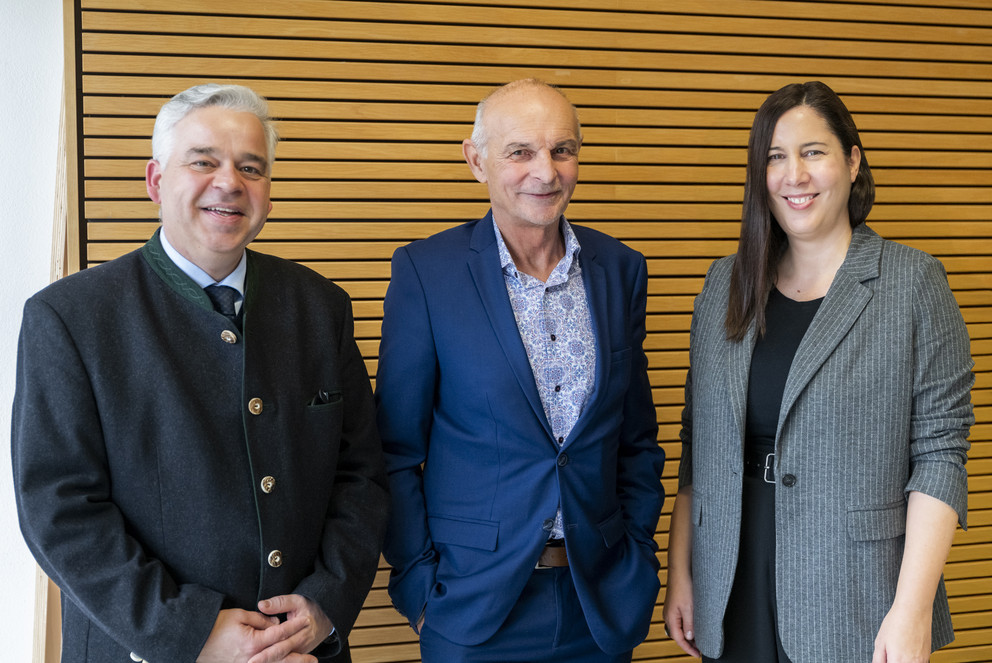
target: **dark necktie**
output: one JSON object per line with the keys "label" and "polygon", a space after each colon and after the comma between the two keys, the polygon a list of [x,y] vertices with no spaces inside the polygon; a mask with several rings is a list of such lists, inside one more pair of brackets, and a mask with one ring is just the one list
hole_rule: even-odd
{"label": "dark necktie", "polygon": [[211,300],[216,311],[224,315],[234,323],[240,331],[239,317],[235,308],[235,302],[239,296],[238,291],[233,287],[221,285],[209,285],[204,288],[205,292]]}

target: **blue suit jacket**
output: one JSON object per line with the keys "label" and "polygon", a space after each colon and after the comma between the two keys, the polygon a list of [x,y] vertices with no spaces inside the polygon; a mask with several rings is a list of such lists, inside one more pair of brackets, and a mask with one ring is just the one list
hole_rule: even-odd
{"label": "blue suit jacket", "polygon": [[630,650],[646,637],[659,586],[654,534],[664,494],[659,480],[665,456],[656,441],[657,427],[643,349],[647,282],[645,258],[614,239],[590,229],[572,226],[582,248],[579,256],[597,343],[595,388],[565,444],[559,449],[546,418],[506,290],[490,215],[399,249],[393,256],[391,282],[386,296],[376,393],[379,425],[390,477],[392,511],[384,555],[394,568],[388,588],[395,607],[414,624],[425,609],[430,626],[449,640],[468,645],[482,643],[499,629],[530,576],[548,536],[546,523],[562,505],[566,545],[576,589],[594,639],[607,653]]}

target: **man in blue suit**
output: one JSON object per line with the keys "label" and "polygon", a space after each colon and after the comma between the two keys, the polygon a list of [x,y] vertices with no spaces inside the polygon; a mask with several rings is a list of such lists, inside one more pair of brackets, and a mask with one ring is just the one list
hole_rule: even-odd
{"label": "man in blue suit", "polygon": [[643,256],[604,234],[567,223],[563,215],[576,185],[582,137],[575,108],[557,89],[530,78],[501,86],[479,104],[472,138],[463,143],[463,153],[475,177],[488,186],[492,210],[485,217],[396,250],[385,305],[376,392],[378,420],[390,479],[392,509],[384,554],[393,568],[388,589],[395,606],[419,633],[424,663],[466,661],[630,661],[632,649],[646,637],[659,586],[654,534],[664,495],[659,478],[665,457],[656,440],[657,428],[644,354],[647,273]]}

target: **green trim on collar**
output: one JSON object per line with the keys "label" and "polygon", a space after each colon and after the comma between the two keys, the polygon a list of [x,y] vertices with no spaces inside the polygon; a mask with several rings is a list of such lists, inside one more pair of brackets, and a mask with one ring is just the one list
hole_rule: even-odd
{"label": "green trim on collar", "polygon": [[212,302],[202,288],[179,268],[168,256],[162,246],[160,238],[161,227],[159,227],[152,236],[141,248],[142,255],[156,274],[173,290],[182,297],[206,310],[214,310]]}

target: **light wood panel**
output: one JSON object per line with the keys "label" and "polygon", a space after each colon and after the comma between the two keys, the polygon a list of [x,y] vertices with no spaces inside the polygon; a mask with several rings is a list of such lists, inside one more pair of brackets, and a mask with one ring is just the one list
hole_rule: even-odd
{"label": "light wood panel", "polygon": [[[880,0],[868,1],[700,0],[688,4],[653,0],[454,0],[377,2],[298,0],[245,5],[234,0],[77,0],[79,175],[79,264],[93,265],[134,249],[154,231],[157,209],[145,197],[143,175],[154,116],[164,99],[191,85],[212,79],[247,84],[269,98],[283,138],[274,171],[272,217],[253,247],[300,262],[339,282],[353,296],[358,344],[374,377],[389,258],[395,248],[485,213],[486,194],[461,161],[460,141],[470,133],[475,103],[495,84],[533,75],[560,85],[579,108],[584,132],[579,185],[568,217],[611,234],[646,254],[650,271],[647,350],[662,444],[669,457],[662,484],[674,494],[679,450],[677,439],[692,301],[712,260],[736,249],[749,122],[767,94],[788,82],[821,78],[839,92],[855,115],[879,189],[870,224],[883,235],[931,252],[942,260],[970,331],[976,363],[976,425],[972,431],[970,530],[959,532],[945,573],[959,638],[934,661],[992,661],[992,198],[992,10],[987,0]],[[389,568],[383,563],[352,638],[356,662],[417,661],[416,637],[390,605],[385,589]],[[648,640],[634,652],[638,661],[689,661],[663,633],[659,607]],[[666,546],[671,500],[659,523],[657,541]]]}

